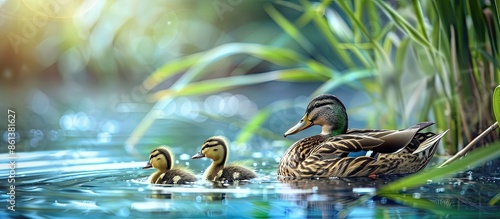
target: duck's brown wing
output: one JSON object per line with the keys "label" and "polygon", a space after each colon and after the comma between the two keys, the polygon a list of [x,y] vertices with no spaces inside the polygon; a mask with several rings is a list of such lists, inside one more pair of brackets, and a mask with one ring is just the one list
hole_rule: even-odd
{"label": "duck's brown wing", "polygon": [[348,134],[345,134],[331,137],[325,141],[314,148],[311,152],[311,154],[322,154],[325,158],[329,154],[334,154],[338,153],[340,154],[360,151],[363,150],[371,150],[378,147],[383,144],[385,144],[383,140],[366,135]]}
{"label": "duck's brown wing", "polygon": [[[352,129],[348,130],[346,134],[364,136],[368,136],[379,139],[385,141],[381,145],[368,149],[379,153],[393,153],[403,149],[411,144],[413,145],[416,143],[422,142],[421,138],[422,136],[418,133],[423,129],[433,124],[433,122],[422,122],[405,129],[397,130],[388,130],[382,129],[378,130],[374,129]],[[412,150],[410,151],[416,150],[416,147]]]}

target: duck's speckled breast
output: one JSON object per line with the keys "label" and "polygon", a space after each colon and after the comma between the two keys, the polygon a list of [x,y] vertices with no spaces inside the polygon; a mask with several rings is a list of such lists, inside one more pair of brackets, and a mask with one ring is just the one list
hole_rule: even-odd
{"label": "duck's speckled breast", "polygon": [[324,142],[329,136],[323,135],[315,135],[310,137],[304,138],[296,142],[290,147],[288,149],[284,154],[281,159],[278,168],[278,175],[285,176],[296,176],[295,171],[300,162],[304,161],[310,154],[313,149],[317,146]]}

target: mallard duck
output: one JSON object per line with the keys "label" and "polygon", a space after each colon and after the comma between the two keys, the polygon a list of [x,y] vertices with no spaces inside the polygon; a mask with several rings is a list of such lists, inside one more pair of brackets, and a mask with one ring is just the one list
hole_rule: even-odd
{"label": "mallard duck", "polygon": [[190,170],[186,168],[174,167],[173,154],[167,146],[161,146],[150,152],[149,160],[146,165],[142,169],[147,169],[153,167],[158,170],[149,176],[148,182],[155,184],[185,184],[190,182],[194,182],[197,180]]}
{"label": "mallard duck", "polygon": [[197,159],[205,157],[209,158],[213,160],[212,164],[207,168],[204,174],[203,178],[207,180],[214,181],[225,181],[248,180],[256,177],[256,174],[251,170],[236,163],[229,164],[228,166],[225,166],[226,162],[228,158],[229,151],[228,146],[228,142],[226,138],[221,136],[214,136],[209,138],[203,143],[200,151],[196,154],[192,156],[192,159]]}
{"label": "mallard duck", "polygon": [[[431,159],[440,140],[447,131],[437,134],[430,132],[422,133],[421,130],[433,124],[432,122],[423,122],[402,130],[347,129],[348,123],[348,117],[345,106],[336,96],[329,94],[324,94],[316,97],[308,104],[305,114],[299,122],[285,133],[284,137],[297,133],[314,125],[322,126],[320,134],[298,140],[287,150],[281,159],[278,168],[278,176],[302,178],[307,177],[340,177],[363,176],[374,176],[388,174],[404,174],[417,172],[425,167]],[[348,153],[362,150],[374,152],[369,156],[347,157]]]}

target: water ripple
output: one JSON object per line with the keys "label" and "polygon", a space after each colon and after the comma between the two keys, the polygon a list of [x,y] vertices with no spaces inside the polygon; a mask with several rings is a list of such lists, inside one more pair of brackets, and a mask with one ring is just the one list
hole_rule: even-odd
{"label": "water ripple", "polygon": [[[29,153],[19,153],[18,165],[16,171],[16,213],[0,213],[0,217],[17,217],[20,212],[25,216],[31,218],[55,218],[80,217],[119,218],[123,217],[144,218],[156,217],[159,212],[166,218],[234,217],[277,218],[335,217],[345,214],[355,218],[359,216],[374,215],[379,211],[386,211],[389,216],[433,217],[441,214],[436,214],[434,208],[448,215],[473,216],[478,210],[488,215],[499,214],[498,208],[487,206],[486,202],[499,191],[495,180],[479,183],[465,179],[450,179],[444,182],[430,182],[422,187],[396,194],[414,199],[418,193],[418,200],[427,201],[429,210],[421,211],[407,203],[395,200],[391,197],[374,196],[378,187],[396,179],[386,178],[377,179],[361,178],[341,179],[335,178],[315,180],[290,180],[281,182],[276,179],[275,170],[270,164],[266,170],[258,171],[259,178],[247,182],[229,183],[215,183],[201,180],[193,184],[177,186],[167,185],[150,185],[146,180],[151,171],[141,169],[145,162],[109,156],[114,151],[104,155],[95,151],[85,151],[76,159],[71,159],[73,150]],[[1,199],[6,200],[10,197],[5,193],[0,195]],[[8,191],[8,185],[2,184],[0,189]],[[0,161],[7,161],[7,157],[0,157]]]}

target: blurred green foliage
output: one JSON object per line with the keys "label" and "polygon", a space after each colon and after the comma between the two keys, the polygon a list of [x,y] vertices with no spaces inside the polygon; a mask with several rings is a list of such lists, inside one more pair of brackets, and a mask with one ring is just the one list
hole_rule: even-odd
{"label": "blurred green foliage", "polygon": [[[449,129],[439,154],[453,154],[494,122],[490,94],[499,82],[499,4],[495,1],[466,0],[462,1],[443,0],[345,1],[230,1],[222,0],[200,1],[150,1],[146,3],[135,1],[107,1],[85,0],[67,2],[54,0],[44,1],[6,1],[1,4],[1,35],[5,40],[0,43],[2,74],[0,78],[1,89],[15,90],[14,85],[25,87],[44,86],[52,92],[51,97],[58,97],[68,102],[75,101],[74,94],[83,89],[104,92],[128,89],[141,81],[143,85],[131,91],[147,94],[147,100],[155,105],[126,142],[133,147],[157,118],[159,108],[175,97],[186,95],[204,95],[238,87],[273,81],[284,81],[294,83],[318,81],[323,83],[310,96],[333,91],[340,87],[347,86],[365,93],[370,99],[370,109],[366,117],[367,126],[375,128],[402,128],[418,121],[429,120],[436,122],[437,131]],[[238,138],[241,143],[256,134],[273,132],[260,129],[263,120],[273,114],[268,107],[245,124]],[[499,137],[497,132],[484,139],[482,144],[494,141]],[[274,104],[279,110],[291,105]],[[53,89],[53,84],[62,85],[63,89]]]}
{"label": "blurred green foliage", "polygon": [[[371,98],[371,108],[376,111],[369,116],[367,123],[369,127],[401,128],[417,121],[429,120],[437,122],[437,130],[451,129],[443,141],[444,149],[439,153],[451,155],[493,123],[490,98],[494,87],[500,82],[498,67],[498,42],[496,38],[499,31],[498,6],[496,2],[468,1],[386,1],[356,1],[288,2],[266,2],[262,7],[269,16],[285,33],[267,45],[248,43],[230,43],[167,63],[152,74],[144,83],[144,87],[150,91],[162,82],[170,79],[176,74],[183,73],[171,87],[154,92],[151,96],[154,101],[166,101],[179,95],[197,95],[217,92],[234,87],[279,80],[292,81],[318,80],[324,83],[311,96],[332,91],[340,86],[348,86],[365,92]],[[231,75],[218,79],[205,79],[222,60],[233,59],[244,54],[247,60],[237,62],[235,69],[245,72],[263,62],[274,64],[273,70],[249,75]],[[260,125],[264,116],[269,116],[268,111],[257,115],[247,124],[253,128],[244,128],[239,139],[248,139]],[[282,39],[293,41],[297,46],[281,46]],[[490,142],[498,138],[498,133],[489,136],[482,143]],[[128,143],[134,144],[141,135],[136,132]]]}

